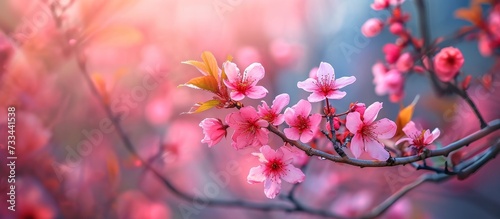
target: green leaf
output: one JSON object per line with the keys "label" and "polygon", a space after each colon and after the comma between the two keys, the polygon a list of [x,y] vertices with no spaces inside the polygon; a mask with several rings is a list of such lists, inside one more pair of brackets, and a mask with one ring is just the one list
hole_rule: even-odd
{"label": "green leaf", "polygon": [[181,113],[184,114],[190,114],[199,113],[210,109],[220,104],[221,103],[220,100],[212,99],[214,100],[210,100],[203,103],[198,103],[193,106],[190,110],[189,112]]}

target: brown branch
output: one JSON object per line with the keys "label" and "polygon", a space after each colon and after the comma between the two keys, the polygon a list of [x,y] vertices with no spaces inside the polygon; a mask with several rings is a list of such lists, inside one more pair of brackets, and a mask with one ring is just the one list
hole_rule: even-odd
{"label": "brown branch", "polygon": [[442,148],[434,150],[425,150],[422,154],[405,157],[401,157],[391,158],[387,161],[365,160],[346,157],[342,157],[328,153],[318,149],[313,148],[307,144],[297,141],[291,140],[282,132],[277,128],[271,125],[267,127],[270,131],[279,136],[283,141],[295,146],[305,152],[310,156],[318,156],[335,162],[348,164],[361,167],[378,167],[402,165],[409,164],[414,162],[423,160],[430,157],[446,156],[453,151],[457,150],[499,129],[500,129],[500,119],[497,119],[490,122],[487,127],[484,128],[469,135]]}

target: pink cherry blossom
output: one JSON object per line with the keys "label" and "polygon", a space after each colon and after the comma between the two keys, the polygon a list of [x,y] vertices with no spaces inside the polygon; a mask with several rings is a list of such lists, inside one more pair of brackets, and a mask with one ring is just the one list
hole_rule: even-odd
{"label": "pink cherry blossom", "polygon": [[220,119],[212,118],[206,118],[200,122],[199,126],[203,129],[203,134],[206,136],[202,139],[201,143],[207,143],[209,147],[211,147],[221,141],[221,139],[227,135],[227,125],[224,125]]}
{"label": "pink cherry blossom", "polygon": [[405,29],[402,23],[400,22],[395,22],[390,25],[389,30],[392,34],[397,35],[401,35],[405,33]]}
{"label": "pink cherry blossom", "polygon": [[460,50],[456,48],[452,47],[446,47],[441,50],[436,56],[434,60],[434,64],[437,77],[444,82],[448,82],[452,80],[459,72],[464,62],[464,58]]}
{"label": "pink cherry blossom", "polygon": [[259,166],[251,168],[247,177],[247,181],[251,184],[264,182],[264,192],[267,198],[274,199],[279,194],[281,187],[281,179],[292,184],[303,182],[305,176],[302,171],[291,164],[293,158],[291,153],[285,153],[281,147],[275,151],[269,145],[265,145],[260,148],[260,154],[257,154],[261,163]]}
{"label": "pink cherry blossom", "polygon": [[354,76],[338,78],[336,81],[335,77],[335,73],[333,67],[329,64],[325,62],[321,62],[317,72],[316,71],[317,79],[309,78],[304,81],[297,83],[298,88],[303,89],[308,92],[312,92],[308,98],[309,102],[318,102],[324,100],[325,98],[332,99],[339,99],[343,98],[347,93],[343,91],[339,91],[339,89],[351,84],[357,80]]}
{"label": "pink cherry blossom", "polygon": [[226,117],[226,122],[229,126],[235,130],[232,136],[232,146],[236,149],[240,149],[244,148],[248,146],[261,146],[268,143],[268,135],[269,131],[267,130],[268,122],[265,120],[261,119],[254,108],[250,106],[240,108],[239,112],[235,112],[230,114]]}
{"label": "pink cherry blossom", "polygon": [[352,109],[352,112],[357,112],[361,114],[362,115],[363,115],[366,109],[366,105],[363,103],[357,103],[353,105],[351,109]]}
{"label": "pink cherry blossom", "polygon": [[362,120],[359,112],[352,112],[347,115],[346,120],[346,126],[349,131],[355,135],[352,139],[350,148],[354,156],[357,158],[361,155],[363,151],[369,152],[370,156],[378,160],[384,161],[389,158],[389,153],[384,148],[384,144],[378,141],[378,139],[388,139],[394,136],[397,127],[394,122],[386,118],[375,121],[379,112],[382,107],[382,103],[376,102],[366,108],[366,109]]}
{"label": "pink cherry blossom", "polygon": [[248,66],[242,74],[238,67],[233,62],[226,61],[223,65],[225,72],[227,76],[227,80],[224,80],[224,84],[231,89],[230,97],[234,100],[238,101],[244,99],[245,95],[252,99],[261,99],[268,93],[267,89],[262,86],[256,86],[257,82],[263,78],[265,74],[265,71],[263,67],[260,63],[254,63]]}
{"label": "pink cherry blossom", "polygon": [[398,59],[400,55],[401,51],[401,48],[398,46],[394,44],[389,43],[389,44],[384,45],[383,49],[383,53],[384,51],[386,61],[390,64],[394,64]]}
{"label": "pink cherry blossom", "polygon": [[392,102],[397,102],[403,97],[404,91],[403,92],[404,84],[404,79],[401,73],[396,69],[389,70],[381,63],[377,63],[372,67],[372,71],[374,76],[375,91],[377,95],[384,95],[389,94]]}
{"label": "pink cherry blossom", "polygon": [[414,62],[413,58],[409,52],[406,52],[399,57],[396,63],[396,69],[401,72],[407,72],[413,68]]}
{"label": "pink cherry blossom", "polygon": [[418,129],[413,121],[409,121],[405,126],[403,130],[407,137],[401,139],[396,142],[396,145],[401,143],[404,142],[409,142],[410,145],[416,152],[421,153],[424,147],[428,146],[429,145],[440,136],[440,131],[437,127],[431,133],[429,129],[426,130]]}
{"label": "pink cherry blossom", "polygon": [[371,4],[371,8],[374,10],[382,10],[387,8],[388,6],[389,8],[389,0],[373,0],[375,1]]}
{"label": "pink cherry blossom", "polygon": [[284,93],[279,95],[274,99],[272,107],[269,107],[267,103],[264,101],[262,101],[262,105],[258,107],[258,115],[263,119],[275,126],[277,126],[283,123],[284,121],[284,115],[280,114],[286,105],[288,105],[290,98],[288,94]]}
{"label": "pink cherry blossom", "polygon": [[322,118],[320,114],[309,115],[311,111],[311,104],[307,101],[303,100],[299,100],[299,102],[291,108],[287,108],[284,113],[285,121],[290,127],[284,129],[284,132],[287,137],[292,140],[299,140],[305,143],[309,142],[313,137],[320,123]]}
{"label": "pink cherry blossom", "polygon": [[383,21],[377,18],[371,18],[365,22],[361,28],[361,31],[364,36],[369,37],[373,37],[379,34],[381,31],[384,25]]}

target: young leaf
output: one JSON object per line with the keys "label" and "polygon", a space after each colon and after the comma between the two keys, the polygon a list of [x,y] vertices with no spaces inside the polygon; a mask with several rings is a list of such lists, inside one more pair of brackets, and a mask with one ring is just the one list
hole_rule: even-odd
{"label": "young leaf", "polygon": [[218,80],[219,77],[219,69],[217,65],[217,62],[214,56],[211,52],[205,51],[202,54],[202,59],[208,68],[208,73]]}
{"label": "young leaf", "polygon": [[210,100],[203,103],[198,103],[193,106],[190,110],[189,112],[181,113],[184,114],[190,114],[199,113],[205,111],[214,107],[220,104],[220,100],[212,99],[214,100]]}
{"label": "young leaf", "polygon": [[409,122],[410,122],[413,115],[414,109],[415,106],[419,99],[419,96],[417,95],[411,104],[404,108],[400,110],[400,111],[396,120],[397,130],[395,137],[401,136],[404,134],[402,130],[405,125]]}
{"label": "young leaf", "polygon": [[187,64],[195,67],[204,75],[210,75],[208,66],[203,62],[191,60],[182,62],[183,64]]}
{"label": "young leaf", "polygon": [[178,86],[186,86],[192,88],[205,90],[217,94],[219,93],[219,89],[218,84],[216,80],[213,76],[209,75],[205,76],[203,76],[194,78],[190,80],[184,84]]}

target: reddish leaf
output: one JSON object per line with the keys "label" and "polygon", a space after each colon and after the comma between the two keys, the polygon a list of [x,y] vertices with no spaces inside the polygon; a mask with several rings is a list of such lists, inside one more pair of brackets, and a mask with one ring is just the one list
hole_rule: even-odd
{"label": "reddish leaf", "polygon": [[208,68],[208,73],[218,80],[219,77],[219,70],[216,59],[212,53],[207,51],[204,51],[202,54],[202,59]]}
{"label": "reddish leaf", "polygon": [[482,20],[482,10],[480,5],[478,4],[474,4],[469,7],[471,8],[461,8],[456,10],[455,12],[455,16],[456,18],[468,21],[477,26],[479,26],[481,24]]}

